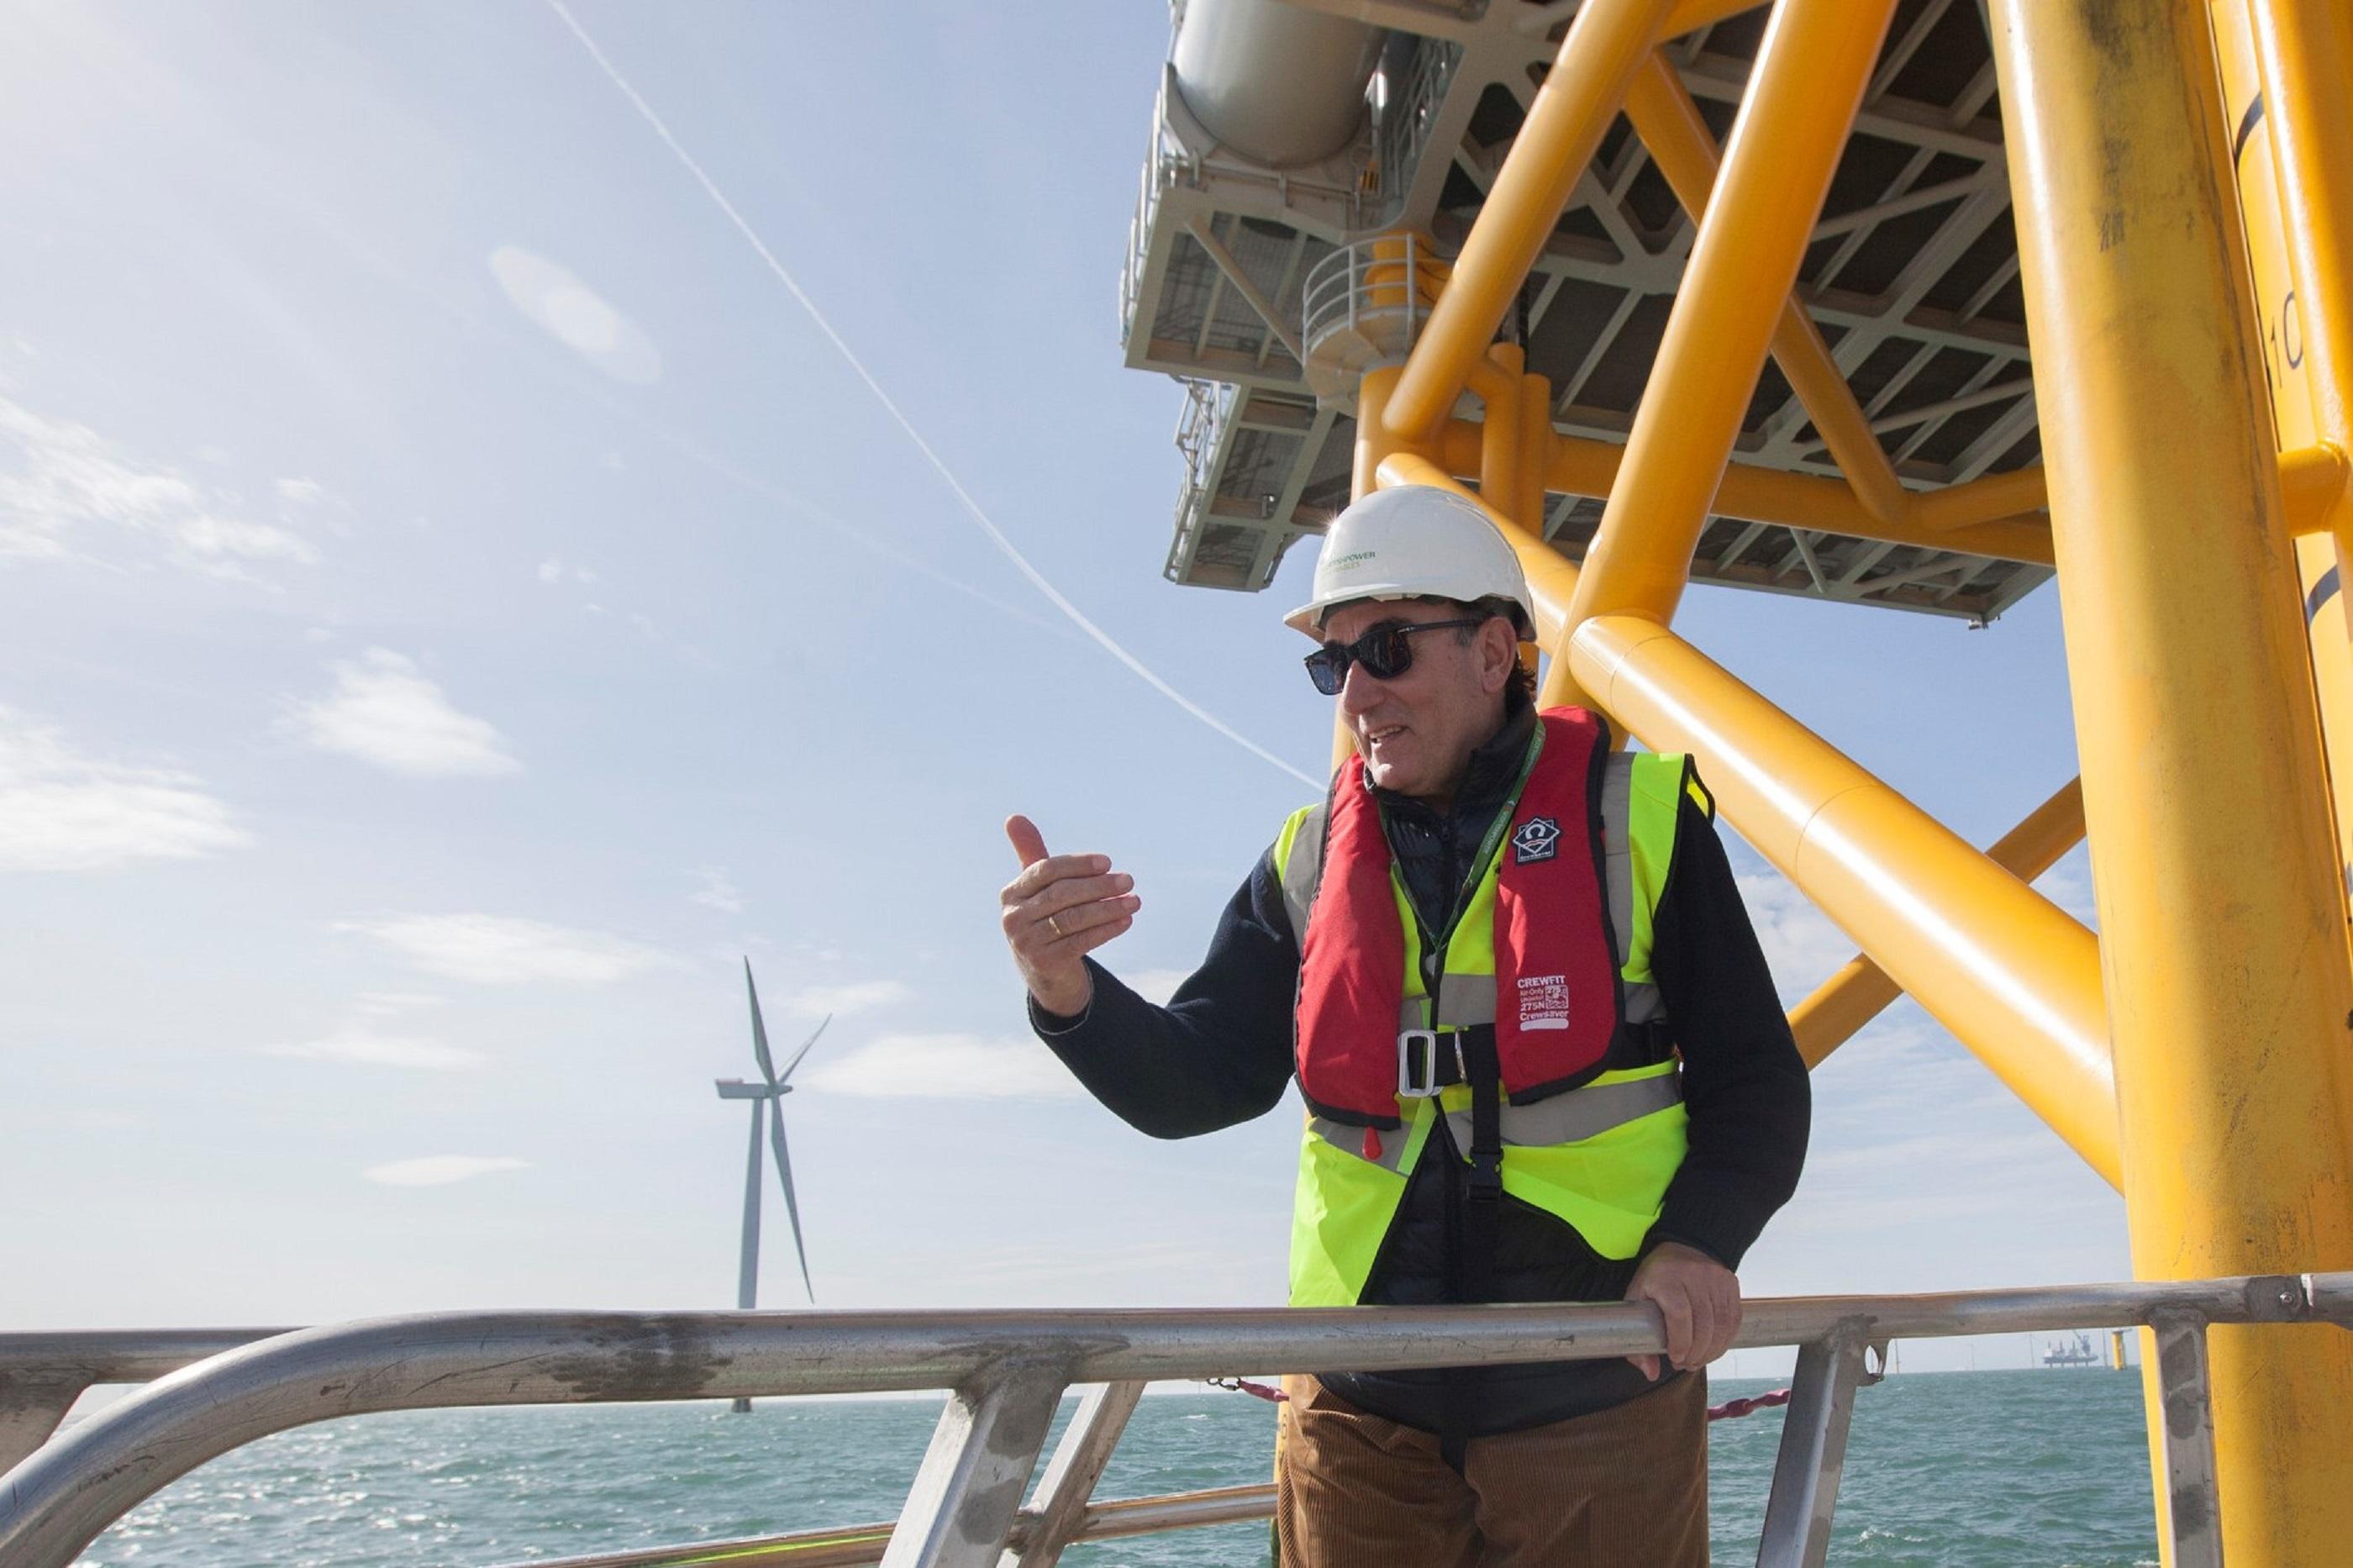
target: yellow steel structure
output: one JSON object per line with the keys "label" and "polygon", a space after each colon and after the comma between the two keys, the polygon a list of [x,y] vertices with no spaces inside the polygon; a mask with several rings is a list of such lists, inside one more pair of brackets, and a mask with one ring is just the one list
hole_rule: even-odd
{"label": "yellow steel structure", "polygon": [[[2353,655],[2337,583],[2353,531],[2353,6],[2341,0],[1990,0],[2044,460],[1933,491],[1909,489],[1797,285],[1801,257],[1888,26],[1892,0],[1778,0],[1720,163],[1709,124],[1664,55],[1669,39],[1752,8],[1741,0],[1586,0],[1493,184],[1419,342],[1361,382],[1353,485],[1441,484],[1481,501],[1524,559],[1546,651],[1546,699],[1588,701],[1648,745],[1698,752],[1727,818],[1863,949],[1791,1015],[1811,1065],[1908,991],[2126,1195],[2136,1269],[2147,1279],[2353,1268],[2353,988],[2339,836],[2353,844]],[[1670,630],[1702,528],[1713,515],[2056,565],[2084,773],[1980,853]],[[1698,231],[1625,446],[1557,433],[1547,384],[1497,332],[1606,130],[1621,110]],[[2232,1563],[2287,1568],[2344,1560],[2353,1531],[2353,1340],[2324,1330],[2239,1328],[2211,1337],[2223,1540]],[[1733,462],[1746,409],[1769,350],[1839,468],[1835,479]],[[2089,830],[2100,937],[2026,885]],[[1607,498],[1581,569],[1546,540],[1546,493]]]}
{"label": "yellow steel structure", "polygon": [[1536,98],[1513,158],[1508,160],[1458,261],[1454,279],[1440,300],[1386,408],[1387,426],[1410,439],[1431,439],[1487,351],[1514,296],[1553,228],[1625,93],[1629,79],[1658,37],[1672,7],[1669,0],[1588,0],[1576,16],[1556,62]]}
{"label": "yellow steel structure", "polygon": [[[1996,0],[1995,52],[2014,129],[2009,146],[2050,477],[2052,525],[2094,870],[2134,1265],[2146,1277],[2181,1278],[2211,1268],[2289,1273],[2353,1262],[2353,994],[2321,756],[2268,419],[2211,40],[2203,6],[2188,4],[2095,7]],[[2225,1552],[2239,1563],[2328,1562],[2353,1538],[2353,1342],[2261,1330],[2217,1331],[2211,1348]]]}
{"label": "yellow steel structure", "polygon": [[[1902,994],[1902,987],[1866,954],[1858,954],[1789,1011],[1789,1023],[1809,1068],[1815,1067]],[[1988,859],[2031,883],[2083,839],[2084,833],[2081,780],[2071,780],[1988,849]]]}
{"label": "yellow steel structure", "polygon": [[[1892,11],[1892,0],[1780,0],[1735,125],[1716,197],[1709,204],[1629,442],[1620,482],[1613,486],[1570,613],[1571,628],[1593,615],[1632,612],[1667,621],[1680,600],[1692,556],[1733,446]],[[1570,660],[1556,657],[1546,694],[1572,700],[1579,692]]]}

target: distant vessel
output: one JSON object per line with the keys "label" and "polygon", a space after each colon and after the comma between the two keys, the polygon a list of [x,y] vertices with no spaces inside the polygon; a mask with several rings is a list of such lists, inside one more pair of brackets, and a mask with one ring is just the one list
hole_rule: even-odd
{"label": "distant vessel", "polygon": [[2045,1368],[2096,1367],[2104,1363],[2104,1355],[2094,1350],[2091,1337],[2087,1332],[2077,1331],[2071,1342],[2048,1346],[2042,1353],[2042,1363]]}

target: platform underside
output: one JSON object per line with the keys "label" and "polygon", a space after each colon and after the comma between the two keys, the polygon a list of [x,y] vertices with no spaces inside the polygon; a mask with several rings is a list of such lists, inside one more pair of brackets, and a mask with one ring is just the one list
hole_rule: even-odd
{"label": "platform underside", "polygon": [[[1523,31],[1533,0],[1484,5],[1353,4],[1347,13],[1396,29],[1389,108],[1333,177],[1331,167],[1280,178],[1188,141],[1181,109],[1161,119],[1124,291],[1128,364],[1214,384],[1193,389],[1180,438],[1187,467],[1166,574],[1184,584],[1254,590],[1265,586],[1291,542],[1317,531],[1347,501],[1354,422],[1343,410],[1319,409],[1283,337],[1298,342],[1301,279],[1335,244],[1404,226],[1452,247],[1468,233],[1568,23]],[[2032,463],[2040,450],[1993,67],[1977,0],[1906,0],[1900,5],[1800,272],[1799,291],[1905,487],[1931,489]],[[1506,327],[1555,390],[1554,423],[1565,434],[1622,443],[1662,337],[1694,230],[1622,116],[1603,140]],[[1693,563],[1693,580],[1985,620],[2050,576],[2048,567],[1723,516],[1711,520]],[[1690,33],[1664,50],[1721,141],[1727,137],[1769,12],[1761,6]],[[1768,363],[1748,408],[1735,462],[1832,479],[1839,471],[1778,368]],[[1547,496],[1546,532],[1571,559],[1581,557],[1602,511],[1596,497]],[[1270,324],[1250,292],[1283,317]]]}

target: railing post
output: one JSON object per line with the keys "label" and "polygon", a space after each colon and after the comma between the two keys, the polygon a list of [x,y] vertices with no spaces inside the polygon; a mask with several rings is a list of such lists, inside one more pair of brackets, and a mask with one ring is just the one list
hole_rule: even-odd
{"label": "railing post", "polygon": [[1851,1423],[1854,1394],[1862,1373],[1868,1335],[1862,1319],[1845,1319],[1823,1339],[1807,1342],[1800,1348],[1759,1545],[1757,1568],[1817,1568],[1825,1562]]}
{"label": "railing post", "polygon": [[1145,1387],[1139,1380],[1095,1385],[1087,1392],[1040,1479],[1030,1510],[1035,1518],[1026,1543],[1018,1552],[1005,1552],[999,1568],[1055,1568],[1065,1547],[1077,1539],[1094,1489]]}
{"label": "railing post", "polygon": [[80,1394],[91,1384],[89,1377],[69,1373],[0,1374],[0,1474],[4,1474],[47,1440]]}
{"label": "railing post", "polygon": [[881,1562],[883,1568],[996,1568],[1067,1381],[1059,1364],[1018,1364],[999,1367],[951,1393]]}
{"label": "railing post", "polygon": [[2158,1310],[2148,1316],[2154,1338],[2162,1411],[2163,1458],[2171,1551],[2168,1559],[2171,1568],[2221,1568],[2223,1559],[2204,1315],[2187,1310]]}

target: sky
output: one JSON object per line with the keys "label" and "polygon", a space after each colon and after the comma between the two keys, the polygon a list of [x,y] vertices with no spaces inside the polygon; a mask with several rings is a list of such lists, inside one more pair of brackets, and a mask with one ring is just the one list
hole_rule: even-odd
{"label": "sky", "polygon": [[[1092,1104],[1029,1034],[996,920],[1011,811],[1134,874],[1144,910],[1103,960],[1158,994],[1198,963],[1216,914],[1327,760],[1331,721],[1279,616],[1307,595],[1306,547],[1256,596],[1168,584],[1177,389],[1120,366],[1114,290],[1167,36],[1160,5],[953,5],[419,4],[389,8],[92,4],[14,5],[0,18],[0,1324],[12,1329],[301,1322],[476,1306],[732,1306],[745,1120],[712,1080],[754,1074],[740,965],[750,957],[781,1057],[830,1014],[786,1108],[817,1299],[826,1307],[1269,1304],[1282,1300],[1298,1108],[1180,1144],[1150,1142]],[[1743,1267],[1750,1295],[1939,1289],[2126,1278],[2121,1203],[1948,1036],[1904,1003],[1820,1068],[1807,1178]],[[2043,588],[1991,626],[1696,587],[1678,629],[1969,838],[1989,843],[2075,772],[2055,594]],[[1844,963],[1853,945],[1727,830],[1753,916],[1790,1001]],[[1906,1369],[2023,1360],[2014,1341],[1906,1346]],[[761,1302],[803,1300],[772,1192]],[[2088,919],[2088,869],[2077,853],[2043,887]]]}

